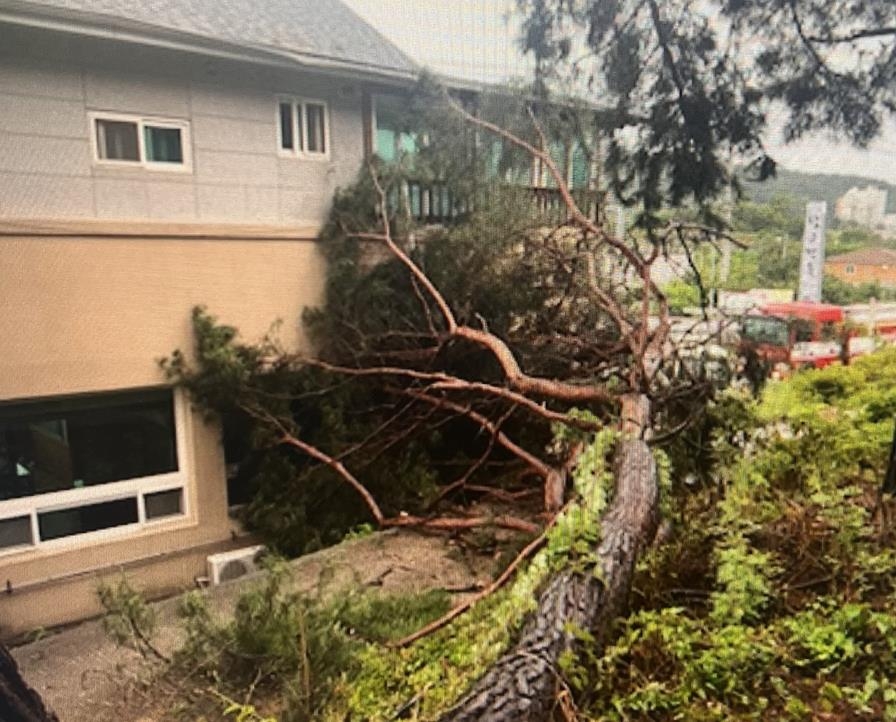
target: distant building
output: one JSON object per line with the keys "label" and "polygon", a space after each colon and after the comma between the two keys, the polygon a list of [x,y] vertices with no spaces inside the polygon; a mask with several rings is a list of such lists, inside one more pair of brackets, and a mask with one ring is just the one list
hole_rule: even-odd
{"label": "distant building", "polygon": [[881,229],[885,237],[896,237],[896,214],[885,214],[881,223]]}
{"label": "distant building", "polygon": [[887,190],[870,185],[864,188],[852,187],[835,202],[835,216],[840,222],[850,223],[869,228],[876,228],[882,225],[884,218],[887,201]]}
{"label": "distant building", "polygon": [[882,248],[867,248],[831,257],[825,262],[825,271],[843,281],[853,284],[857,284],[869,282],[879,282],[882,286],[896,287],[896,251]]}

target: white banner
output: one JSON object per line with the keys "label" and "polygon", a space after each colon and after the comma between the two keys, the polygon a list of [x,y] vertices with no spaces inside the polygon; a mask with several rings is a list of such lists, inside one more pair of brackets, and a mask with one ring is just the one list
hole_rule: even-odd
{"label": "white banner", "polygon": [[821,298],[823,271],[825,255],[826,201],[815,201],[807,204],[800,270],[798,301],[820,302]]}

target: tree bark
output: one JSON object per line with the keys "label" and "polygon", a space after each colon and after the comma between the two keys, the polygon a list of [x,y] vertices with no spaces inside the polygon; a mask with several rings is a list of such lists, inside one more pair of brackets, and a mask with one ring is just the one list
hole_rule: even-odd
{"label": "tree bark", "polygon": [[541,594],[537,610],[525,626],[517,643],[498,660],[459,703],[440,718],[440,722],[545,722],[550,719],[564,684],[558,662],[562,653],[576,647],[576,630],[587,630],[601,643],[610,622],[621,613],[626,603],[633,571],[640,552],[652,539],[658,520],[658,482],[654,458],[642,437],[649,413],[649,404],[644,396],[630,396],[623,399],[623,438],[619,443],[615,455],[616,494],[610,507],[600,522],[601,540],[595,552],[595,569],[588,571],[566,569],[555,575]]}
{"label": "tree bark", "polygon": [[24,681],[19,672],[17,664],[4,645],[0,644],[0,722],[59,722],[58,717],[45,706],[40,696]]}

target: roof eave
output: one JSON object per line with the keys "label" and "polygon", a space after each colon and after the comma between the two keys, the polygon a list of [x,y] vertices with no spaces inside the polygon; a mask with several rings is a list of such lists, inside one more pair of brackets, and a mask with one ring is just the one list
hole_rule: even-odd
{"label": "roof eave", "polygon": [[388,80],[404,84],[416,81],[418,71],[362,63],[343,59],[260,46],[243,45],[208,39],[194,34],[160,28],[133,21],[58,9],[48,12],[46,6],[40,7],[21,2],[13,2],[14,7],[0,8],[0,21],[17,25],[147,46],[294,70],[300,68],[358,78]]}

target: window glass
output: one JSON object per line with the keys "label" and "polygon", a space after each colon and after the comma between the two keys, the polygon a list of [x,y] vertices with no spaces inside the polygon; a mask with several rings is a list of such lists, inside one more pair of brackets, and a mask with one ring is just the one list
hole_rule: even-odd
{"label": "window glass", "polygon": [[587,154],[581,143],[576,141],[573,146],[571,156],[571,189],[584,189],[588,187],[589,177],[589,164]]}
{"label": "window glass", "polygon": [[183,163],[183,154],[181,132],[179,128],[158,127],[149,125],[144,125],[144,144],[147,162]]}
{"label": "window glass", "polygon": [[145,512],[146,519],[153,519],[182,514],[182,489],[175,489],[161,492],[149,493],[144,496]]}
{"label": "window glass", "polygon": [[[559,172],[562,176],[566,177],[566,146],[561,141],[551,141],[548,146],[548,152],[551,159]],[[533,183],[533,185],[549,188],[557,188],[557,181],[546,163],[539,163],[540,169],[540,178]]]}
{"label": "window glass", "polygon": [[70,509],[55,510],[38,514],[38,523],[41,540],[50,540],[94,531],[137,523],[139,519],[136,496],[127,498],[91,504]]}
{"label": "window glass", "polygon": [[794,319],[795,337],[795,342],[810,342],[814,340],[815,323],[806,319]]}
{"label": "window glass", "polygon": [[294,148],[293,109],[291,103],[287,102],[280,102],[279,108],[281,148],[291,150]]}
{"label": "window glass", "polygon": [[0,405],[0,500],[23,497],[173,472],[178,469],[172,392],[168,389],[105,395],[78,399],[63,399],[21,404]]}
{"label": "window glass", "polygon": [[394,162],[403,156],[412,157],[417,153],[423,139],[419,137],[417,133],[411,132],[402,116],[402,111],[399,100],[395,97],[381,96],[376,99],[376,133],[374,150],[381,159],[388,162]]}
{"label": "window glass", "polygon": [[486,161],[486,173],[489,178],[493,178],[497,177],[500,171],[502,163],[502,158],[504,154],[503,143],[499,140],[493,140],[486,145],[485,153]]}
{"label": "window glass", "polygon": [[411,213],[415,218],[419,218],[422,214],[422,200],[420,184],[414,183],[409,186],[409,202]]}
{"label": "window glass", "polygon": [[96,119],[97,144],[98,154],[101,159],[131,161],[140,162],[137,122]]}
{"label": "window glass", "polygon": [[325,123],[325,109],[323,105],[314,103],[307,103],[305,107],[307,134],[307,151],[313,153],[326,153]]}
{"label": "window glass", "polygon": [[376,134],[376,145],[375,152],[383,161],[390,162],[394,162],[397,156],[396,147],[396,132],[389,128],[381,128],[378,124]]}
{"label": "window glass", "polygon": [[781,346],[786,346],[789,342],[787,323],[782,319],[773,317],[749,316],[744,319],[743,328],[743,336],[753,342]]}
{"label": "window glass", "polygon": [[33,543],[30,516],[22,516],[13,518],[0,520],[0,549],[8,548],[18,546],[30,545]]}

